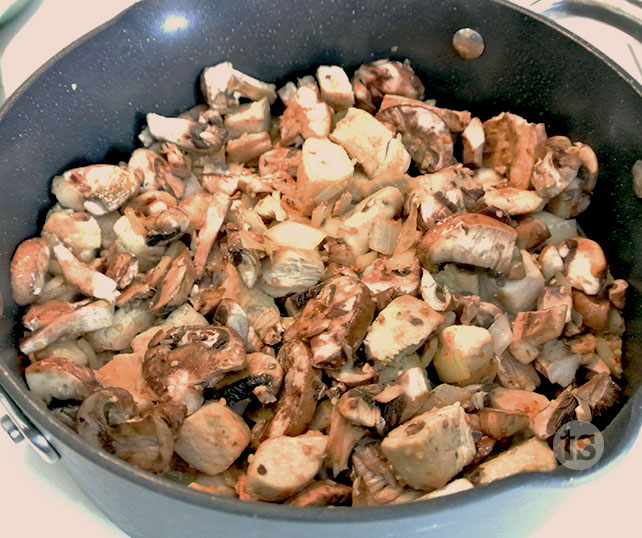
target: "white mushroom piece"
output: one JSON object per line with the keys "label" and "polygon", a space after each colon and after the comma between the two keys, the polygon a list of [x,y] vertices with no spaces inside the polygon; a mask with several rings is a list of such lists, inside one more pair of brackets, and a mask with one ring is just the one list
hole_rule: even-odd
{"label": "white mushroom piece", "polygon": [[200,407],[203,401],[202,390],[206,387],[215,387],[227,373],[238,371],[246,366],[246,356],[243,342],[234,331],[225,327],[205,326],[182,326],[166,328],[156,334],[149,343],[142,367],[145,380],[152,390],[161,397],[165,395],[172,400],[184,403],[187,407],[189,415]]}
{"label": "white mushroom piece", "polygon": [[279,501],[296,494],[311,482],[320,469],[324,458],[327,444],[327,437],[318,432],[307,432],[306,434],[295,437],[280,436],[267,439],[260,445],[253,458],[248,469],[247,490],[259,499],[269,501]]}
{"label": "white mushroom piece", "polygon": [[455,404],[430,411],[417,416],[390,432],[381,443],[382,450],[396,472],[407,484],[416,489],[430,490],[442,487],[455,475],[471,462],[476,452],[471,429],[459,404]]}
{"label": "white mushroom piece", "polygon": [[180,178],[177,177],[171,172],[169,164],[163,156],[149,149],[143,148],[137,148],[132,154],[128,162],[128,167],[131,172],[141,178],[141,192],[145,192],[159,190],[167,191],[177,198],[181,198],[185,191],[185,186]]}
{"label": "white mushroom piece", "polygon": [[99,386],[93,372],[90,368],[78,364],[64,357],[53,357],[36,362],[25,369],[25,377],[30,391],[37,397],[49,405],[56,401],[61,402],[68,402],[72,405],[77,405],[90,395]]}
{"label": "white mushroom piece", "polygon": [[44,288],[50,260],[50,251],[47,242],[40,238],[33,238],[24,241],[19,245],[11,260],[11,286],[14,299],[18,305],[26,305],[35,302],[41,294]]}
{"label": "white mushroom piece", "polygon": [[[96,252],[101,246],[101,230],[97,220],[87,213],[70,210],[52,211],[48,216],[43,227],[42,234],[44,239],[53,236],[70,250],[81,262],[89,262],[95,258]],[[54,244],[57,241],[49,241]]]}
{"label": "white mushroom piece", "polygon": [[213,153],[220,149],[224,143],[228,132],[224,128],[214,125],[203,125],[189,118],[177,117],[167,117],[154,113],[149,113],[146,117],[147,125],[152,136],[158,140],[175,144],[182,149],[197,152]]}
{"label": "white mushroom piece", "polygon": [[221,402],[211,402],[186,418],[178,432],[174,447],[175,452],[192,466],[200,471],[210,475],[215,475],[224,471],[237,459],[250,442],[251,436],[249,428],[241,417]]}
{"label": "white mushroom piece", "polygon": [[65,171],[62,175],[53,178],[52,191],[62,206],[79,211],[85,210],[95,216],[104,215],[119,208],[129,199],[136,195],[141,185],[141,178],[124,167],[105,164],[97,164]]}
{"label": "white mushroom piece", "polygon": [[354,75],[352,83],[357,106],[371,112],[376,111],[376,106],[386,94],[392,94],[422,100],[424,95],[424,86],[413,70],[409,62],[402,63],[392,60],[381,59],[373,62],[361,65]]}
{"label": "white mushroom piece", "polygon": [[442,118],[434,112],[422,106],[400,105],[380,110],[375,117],[395,133],[401,133],[403,144],[415,163],[422,172],[434,172],[454,164],[453,147],[453,141],[448,127]]}
{"label": "white mushroom piece", "polygon": [[425,267],[429,268],[444,262],[453,262],[485,268],[504,274],[508,273],[513,255],[517,235],[514,229],[496,220],[481,214],[466,213],[448,217],[440,221],[425,234],[418,248],[419,259]]}
{"label": "white mushroom piece", "polygon": [[572,286],[588,295],[596,295],[601,287],[601,283],[607,269],[607,265],[605,257],[601,247],[595,242],[589,239],[581,237],[574,237],[566,241],[560,247],[564,253],[565,273],[567,279]]}
{"label": "white mushroom piece", "polygon": [[[392,299],[402,295],[417,295],[420,285],[420,265],[414,251],[409,250],[403,253],[394,255],[389,258],[384,257],[378,258],[364,269],[360,280],[370,291],[379,311],[386,307]],[[434,309],[440,311],[439,307]]]}

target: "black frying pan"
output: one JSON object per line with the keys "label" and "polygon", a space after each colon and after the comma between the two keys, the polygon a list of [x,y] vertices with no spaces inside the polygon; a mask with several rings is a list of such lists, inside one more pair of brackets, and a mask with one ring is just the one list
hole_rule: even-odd
{"label": "black frying pan", "polygon": [[[132,536],[352,536],[444,533],[477,535],[526,534],[547,514],[571,480],[578,484],[611,464],[633,443],[642,421],[642,327],[639,319],[642,306],[642,229],[639,204],[630,187],[630,167],[642,154],[642,88],[600,55],[552,24],[509,5],[506,1],[446,0],[392,2],[383,0],[237,1],[145,0],[54,58],[9,99],[0,113],[0,167],[3,189],[0,199],[0,282],[5,304],[1,338],[0,383],[5,393],[50,442],[82,489],[119,527]],[[426,502],[381,507],[318,509],[243,502],[199,493],[136,469],[106,453],[90,447],[51,416],[26,390],[15,348],[17,308],[10,298],[8,262],[18,242],[37,233],[50,200],[49,181],[53,175],[73,166],[98,162],[116,162],[132,151],[145,111],[172,115],[193,105],[199,98],[197,79],[202,67],[230,59],[238,69],[265,80],[278,80],[321,63],[339,63],[349,68],[381,56],[410,59],[427,87],[427,97],[436,98],[441,106],[469,110],[484,119],[505,110],[545,123],[549,134],[564,134],[593,146],[602,166],[592,205],[579,221],[587,234],[603,245],[615,276],[627,278],[632,285],[626,315],[626,404],[604,433],[606,451],[597,465],[581,473],[561,468],[552,473],[520,475],[455,495]],[[462,26],[477,29],[486,40],[486,53],[474,62],[461,59],[450,45],[453,33]],[[170,13],[186,16],[187,26],[171,34],[163,30],[163,22]]]}

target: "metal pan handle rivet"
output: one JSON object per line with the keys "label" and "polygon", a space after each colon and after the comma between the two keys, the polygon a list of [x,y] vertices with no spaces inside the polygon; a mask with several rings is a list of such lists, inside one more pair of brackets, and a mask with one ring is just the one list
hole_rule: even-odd
{"label": "metal pan handle rivet", "polygon": [[18,443],[24,440],[24,437],[16,425],[8,415],[5,415],[0,418],[0,424],[5,431],[9,436],[14,443]]}
{"label": "metal pan handle rivet", "polygon": [[485,49],[485,45],[484,40],[480,33],[471,28],[460,28],[454,35],[452,39],[452,46],[461,57],[465,59],[471,60],[479,58],[483,53]]}

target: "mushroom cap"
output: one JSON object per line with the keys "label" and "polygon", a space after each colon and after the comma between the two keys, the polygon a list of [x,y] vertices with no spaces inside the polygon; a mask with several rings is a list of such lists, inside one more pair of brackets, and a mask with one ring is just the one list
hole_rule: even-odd
{"label": "mushroom cap", "polygon": [[374,112],[374,105],[382,100],[385,94],[392,94],[419,100],[423,99],[425,89],[421,81],[416,75],[409,63],[403,63],[393,60],[381,59],[373,62],[361,65],[354,74],[353,83],[356,100],[360,107]]}
{"label": "mushroom cap", "polygon": [[76,418],[77,431],[80,435],[94,445],[101,446],[108,435],[111,427],[125,422],[134,416],[136,409],[136,404],[131,394],[125,389],[118,387],[108,387],[94,392],[86,398],[80,406]]}
{"label": "mushroom cap", "polygon": [[212,326],[180,326],[164,329],[155,334],[149,344],[143,362],[143,375],[150,388],[160,395],[166,394],[177,385],[202,385],[210,387],[215,386],[226,373],[241,370],[246,364],[244,344],[235,331],[226,327]]}
{"label": "mushroom cap", "polygon": [[33,364],[26,368],[25,375],[28,387],[34,395],[48,404],[54,399],[61,400],[82,401],[90,395],[99,385],[92,370],[85,366],[80,365],[64,357],[51,357]]}
{"label": "mushroom cap", "polygon": [[429,268],[441,263],[453,262],[487,268],[502,273],[508,273],[517,237],[516,230],[488,216],[479,214],[466,213],[448,217],[439,222],[425,234],[418,248],[418,255],[423,265]]}
{"label": "mushroom cap", "polygon": [[20,305],[26,305],[34,302],[41,293],[45,284],[45,278],[49,267],[50,257],[50,251],[47,242],[41,238],[34,238],[21,242],[11,260],[11,283],[14,300]]}
{"label": "mushroom cap", "polygon": [[565,258],[566,276],[573,287],[582,291],[588,295],[594,295],[598,293],[600,285],[600,279],[606,274],[607,266],[606,258],[602,249],[598,243],[589,239],[582,237],[574,237],[565,241],[565,246],[569,248],[569,253]]}
{"label": "mushroom cap", "polygon": [[376,118],[396,133],[401,133],[403,143],[413,160],[422,171],[433,172],[454,164],[453,147],[453,140],[447,125],[441,117],[431,110],[424,107],[408,105],[399,105],[391,107],[379,112]]}

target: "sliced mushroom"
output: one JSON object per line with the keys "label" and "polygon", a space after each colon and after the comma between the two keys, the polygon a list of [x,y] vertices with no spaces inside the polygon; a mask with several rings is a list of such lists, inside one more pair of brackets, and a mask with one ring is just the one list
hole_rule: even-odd
{"label": "sliced mushroom", "polygon": [[608,300],[593,296],[590,296],[578,290],[572,290],[573,306],[575,310],[582,318],[582,323],[587,327],[599,332],[607,329],[608,318],[610,309],[610,304]]}
{"label": "sliced mushroom", "polygon": [[164,253],[165,249],[159,246],[150,246],[146,244],[147,232],[144,226],[144,221],[131,213],[127,213],[119,218],[113,225],[113,230],[116,237],[114,244],[114,250],[117,252],[126,252],[136,256],[138,260],[140,271],[145,272],[149,270],[159,263]]}
{"label": "sliced mushroom", "polygon": [[258,448],[248,468],[248,474],[247,487],[250,494],[262,500],[271,501],[283,500],[299,492],[309,484],[320,469],[324,458],[328,438],[319,432],[307,432],[306,434],[295,437],[278,436],[265,440]]}
{"label": "sliced mushroom", "polygon": [[395,299],[383,310],[379,314],[370,327],[364,341],[367,356],[371,359],[386,364],[398,356],[410,353],[418,349],[444,320],[443,316],[434,311],[425,301],[406,295]]}
{"label": "sliced mushroom", "polygon": [[125,390],[133,397],[136,404],[136,408],[141,411],[150,407],[159,398],[148,385],[144,379],[142,369],[143,357],[143,353],[137,352],[131,354],[117,354],[108,362],[100,367],[95,373],[98,380],[103,387],[117,387]]}
{"label": "sliced mushroom", "polygon": [[401,133],[404,146],[421,171],[428,172],[434,172],[454,164],[453,149],[453,141],[449,130],[443,119],[434,112],[423,107],[408,105],[398,105],[379,111],[376,118],[396,133]]}
{"label": "sliced mushroom", "polygon": [[105,301],[98,300],[63,313],[22,340],[20,344],[20,350],[27,355],[45,348],[53,342],[63,337],[73,338],[85,333],[111,326],[113,322],[114,312],[114,307]]}
{"label": "sliced mushroom", "polygon": [[302,292],[315,285],[321,280],[325,271],[324,265],[317,251],[288,248],[280,248],[274,254],[271,260],[266,260],[263,265],[261,276],[261,286],[264,291],[273,297],[281,297],[293,293]]}
{"label": "sliced mushroom", "polygon": [[383,405],[382,416],[385,421],[386,431],[406,422],[423,409],[430,393],[430,385],[424,367],[411,367],[401,372],[395,382],[376,395],[374,399]]}
{"label": "sliced mushroom", "polygon": [[128,168],[132,173],[137,174],[141,177],[141,191],[145,192],[157,190],[164,190],[169,192],[177,198],[182,198],[185,188],[183,182],[172,173],[169,163],[160,155],[154,151],[144,148],[137,148],[132,154],[128,162]]}
{"label": "sliced mushroom", "polygon": [[350,500],[352,492],[351,488],[342,484],[337,483],[331,480],[321,480],[313,482],[297,494],[284,502],[285,504],[293,506],[338,506],[346,504]]}
{"label": "sliced mushroom", "polygon": [[613,281],[613,282],[608,289],[608,298],[612,305],[616,308],[620,309],[624,309],[626,302],[626,292],[628,288],[628,283],[624,280],[618,279]]}
{"label": "sliced mushroom", "polygon": [[471,167],[480,168],[483,163],[483,152],[485,141],[485,135],[482,122],[479,118],[472,118],[470,122],[463,131],[461,137],[463,147],[462,154],[462,163]]}
{"label": "sliced mushroom", "polygon": [[267,430],[267,437],[277,437],[283,435],[298,435],[304,431],[314,415],[317,399],[316,388],[320,381],[321,373],[317,370],[313,369],[311,352],[306,344],[299,340],[291,340],[284,343],[279,351],[278,359],[285,372],[283,387],[275,408],[275,415]]}
{"label": "sliced mushroom", "polygon": [[191,413],[202,402],[201,387],[215,387],[225,374],[240,370],[246,366],[244,345],[236,333],[225,327],[198,327],[183,326],[166,328],[155,334],[150,343],[143,362],[143,375],[147,383],[159,396],[166,395],[173,400],[193,404],[188,406]]}
{"label": "sliced mushroom", "polygon": [[148,127],[153,137],[160,141],[176,144],[179,148],[191,151],[212,153],[221,148],[225,141],[228,132],[223,128],[213,125],[205,126],[191,119],[178,117],[174,118],[165,117],[155,113],[150,113],[145,116]]}
{"label": "sliced mushroom", "polygon": [[499,209],[510,215],[522,215],[535,212],[543,208],[544,202],[542,198],[535,192],[528,190],[520,189],[513,187],[501,187],[501,188],[486,190],[484,198],[488,205]]}
{"label": "sliced mushroom", "polygon": [[124,203],[138,192],[142,180],[126,168],[107,164],[97,164],[66,171],[62,176],[56,176],[52,183],[52,191],[62,206],[80,211],[84,209],[94,216],[104,215],[117,209]]}
{"label": "sliced mushroom", "polygon": [[515,359],[512,354],[506,351],[502,355],[498,356],[497,381],[502,387],[510,389],[517,389],[532,392],[541,384],[541,379],[531,361],[526,364]]}
{"label": "sliced mushroom", "polygon": [[605,275],[607,269],[607,265],[605,257],[601,247],[595,242],[589,239],[581,237],[574,237],[566,241],[563,246],[568,253],[565,258],[566,277],[573,287],[582,291],[588,295],[596,295],[600,288],[602,279]]}
{"label": "sliced mushroom", "polygon": [[327,449],[327,455],[332,467],[332,471],[335,477],[348,467],[348,462],[354,448],[357,444],[368,432],[367,428],[359,425],[345,418],[335,405],[333,407],[331,415]]}
{"label": "sliced mushroom", "polygon": [[71,250],[74,255],[84,262],[89,262],[95,258],[96,249],[101,248],[101,230],[96,220],[91,216],[86,213],[69,210],[63,210],[61,211],[54,211],[50,213],[43,227],[42,234],[45,239],[49,236],[54,236],[67,247]]}
{"label": "sliced mushroom", "polygon": [[417,489],[435,489],[443,486],[472,460],[476,451],[471,429],[459,404],[457,403],[450,406],[432,410],[417,416],[390,432],[381,444],[382,451],[390,462],[398,475],[410,486]]}
{"label": "sliced mushroom", "polygon": [[193,260],[196,276],[198,277],[202,276],[208,256],[225,218],[230,204],[230,197],[220,192],[215,192],[212,196],[207,206],[205,221],[203,227],[199,230],[195,241],[196,249]]}
{"label": "sliced mushroom", "polygon": [[376,405],[375,396],[382,389],[377,385],[372,385],[353,388],[344,393],[339,399],[336,405],[339,412],[347,419],[356,424],[370,428],[377,428],[380,432],[385,425],[380,408]]}
{"label": "sliced mushroom", "polygon": [[273,356],[257,351],[246,356],[247,364],[246,368],[237,373],[227,375],[221,383],[223,387],[217,396],[226,400],[227,405],[232,406],[237,402],[254,396],[263,404],[274,403],[281,387],[284,372],[278,360]]}
{"label": "sliced mushroom", "polygon": [[155,215],[146,225],[148,232],[146,239],[146,243],[150,246],[159,245],[166,245],[172,241],[176,240],[191,228],[191,222],[188,216],[181,210],[177,208],[170,208]]}
{"label": "sliced mushroom", "polygon": [[523,472],[546,471],[552,471],[557,467],[558,463],[554,453],[546,442],[536,438],[532,438],[487,461],[481,463],[474,473],[473,477],[475,482],[479,484],[485,484],[515,474]]}
{"label": "sliced mushroom", "polygon": [[127,253],[115,253],[107,258],[107,267],[105,271],[105,275],[115,281],[119,290],[122,290],[126,288],[131,284],[138,273],[139,267],[138,260],[133,254]]}
{"label": "sliced mushroom", "polygon": [[26,382],[31,392],[48,405],[55,400],[65,402],[70,401],[77,404],[81,402],[99,387],[94,374],[90,368],[78,364],[64,357],[52,357],[35,363],[27,367],[25,371]]}
{"label": "sliced mushroom", "polygon": [[50,261],[50,251],[47,242],[40,238],[33,238],[24,241],[19,245],[11,260],[11,283],[14,300],[20,305],[26,305],[35,302],[41,294],[45,285],[45,281]]}
{"label": "sliced mushroom", "polygon": [[386,94],[392,94],[422,100],[424,95],[424,86],[414,72],[409,62],[402,63],[392,60],[381,59],[373,62],[361,65],[354,75],[352,82],[357,106],[373,113],[376,109],[375,105],[380,102]]}
{"label": "sliced mushroom", "polygon": [[527,189],[530,184],[531,173],[536,161],[544,154],[544,143],[546,139],[544,124],[533,124],[514,114],[508,113],[502,113],[484,122],[485,143],[484,150],[484,165],[497,168],[505,167],[511,185],[519,189]]}
{"label": "sliced mushroom", "polygon": [[385,458],[379,445],[370,441],[366,441],[357,445],[352,455],[352,463],[356,476],[362,480],[365,491],[366,503],[376,505],[391,503],[403,493],[404,489],[400,484]]}
{"label": "sliced mushroom", "polygon": [[186,300],[195,280],[195,270],[188,252],[184,252],[173,260],[168,270],[163,277],[156,292],[149,305],[149,311],[153,314],[159,314],[168,310],[168,309],[182,305]]}
{"label": "sliced mushroom", "polygon": [[78,434],[95,446],[101,446],[108,440],[110,428],[123,423],[132,418],[136,411],[136,404],[131,394],[124,388],[110,386],[94,392],[86,398],[80,406],[76,417]]}
{"label": "sliced mushroom", "polygon": [[[532,216],[528,215],[518,219],[515,229],[517,233],[517,245],[520,250],[531,250],[541,245],[552,236],[546,224],[543,221]],[[548,245],[545,249],[549,248],[555,249],[554,245]],[[542,263],[542,254],[540,254],[540,263]],[[541,270],[544,272],[544,268]]]}
{"label": "sliced mushroom", "polygon": [[544,345],[542,352],[535,361],[535,366],[539,372],[548,378],[551,383],[556,383],[566,388],[574,380],[576,372],[580,364],[581,357],[571,351],[565,343],[559,340],[553,340]]}
{"label": "sliced mushroom", "polygon": [[554,400],[550,402],[548,406],[538,413],[534,418],[532,422],[532,429],[536,436],[542,439],[546,440],[550,438],[566,423],[576,418],[575,412],[578,402],[570,389],[566,389]]}
{"label": "sliced mushroom", "polygon": [[106,350],[117,351],[121,351],[130,347],[131,340],[139,333],[148,329],[152,324],[155,318],[149,310],[148,303],[132,302],[124,306],[115,310],[112,326],[91,332],[87,335],[87,339],[95,351],[102,351]]}
{"label": "sliced mushroom", "polygon": [[608,373],[601,373],[596,375],[584,384],[572,391],[576,398],[585,402],[589,405],[594,419],[599,418],[610,411],[619,398],[620,392],[620,388],[612,379]]}
{"label": "sliced mushroom", "polygon": [[386,307],[392,299],[402,295],[417,295],[420,284],[420,264],[413,250],[387,258],[378,258],[363,271],[361,280],[372,294],[379,311]]}
{"label": "sliced mushroom", "polygon": [[549,142],[545,156],[538,161],[533,168],[531,179],[533,186],[539,195],[548,199],[556,197],[566,189],[577,175],[581,164],[579,157],[575,154],[565,151],[569,148],[564,148],[551,146]]}
{"label": "sliced mushroom", "polygon": [[419,258],[425,267],[430,268],[437,264],[447,262],[453,262],[483,267],[502,273],[508,273],[517,237],[515,230],[496,220],[481,214],[466,213],[462,215],[454,215],[441,220],[425,234],[419,246],[418,252]]}

